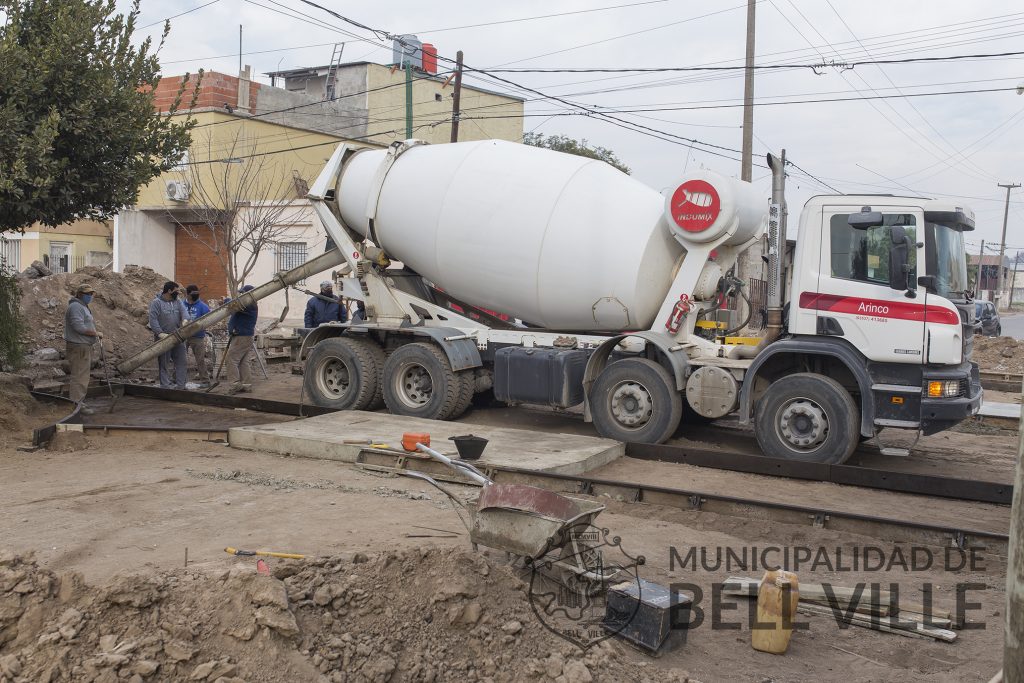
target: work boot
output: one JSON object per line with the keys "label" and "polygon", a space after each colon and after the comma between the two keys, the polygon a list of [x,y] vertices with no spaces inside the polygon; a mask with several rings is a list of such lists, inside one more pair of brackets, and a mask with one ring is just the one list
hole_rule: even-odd
{"label": "work boot", "polygon": [[79,407],[79,414],[88,416],[95,414],[95,410],[84,405]]}
{"label": "work boot", "polygon": [[234,395],[240,393],[243,389],[243,385],[239,384],[232,384],[227,391],[227,395]]}
{"label": "work boot", "polygon": [[252,384],[242,384],[239,389],[239,393],[251,393],[252,391]]}

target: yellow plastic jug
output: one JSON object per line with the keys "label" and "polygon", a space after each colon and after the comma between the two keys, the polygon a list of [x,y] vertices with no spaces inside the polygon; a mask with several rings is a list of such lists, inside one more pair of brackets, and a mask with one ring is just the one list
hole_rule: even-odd
{"label": "yellow plastic jug", "polygon": [[788,648],[792,632],[792,626],[797,617],[796,611],[799,598],[799,582],[796,574],[782,570],[766,571],[759,588],[757,602],[757,624],[752,625],[752,644],[755,650],[776,654],[784,654]]}

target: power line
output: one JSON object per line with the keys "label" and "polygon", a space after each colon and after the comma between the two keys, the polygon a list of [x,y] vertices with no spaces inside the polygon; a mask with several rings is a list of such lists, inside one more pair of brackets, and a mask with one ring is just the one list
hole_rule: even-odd
{"label": "power line", "polygon": [[164,23],[170,20],[186,15],[204,8],[216,3],[220,0],[211,0],[211,1],[188,10],[155,22],[137,28],[134,30],[141,30]]}
{"label": "power line", "polygon": [[[829,68],[836,68],[850,70],[858,66],[907,64],[925,62],[939,62],[1017,56],[1024,55],[1024,51],[957,55],[883,60],[879,59],[840,62],[824,60],[818,63],[786,63],[754,65],[752,68],[759,70],[797,69],[804,68],[814,70]],[[492,74],[497,73],[640,73],[687,72],[743,71],[746,66],[731,66],[654,67],[608,68],[604,67],[584,68],[489,68],[481,71]]]}
{"label": "power line", "polygon": [[482,23],[418,31],[411,31],[412,34],[424,34],[437,33],[472,28],[476,28],[546,19],[594,12],[598,12],[667,2],[670,0],[646,0],[640,2],[566,12],[503,20],[498,20]]}

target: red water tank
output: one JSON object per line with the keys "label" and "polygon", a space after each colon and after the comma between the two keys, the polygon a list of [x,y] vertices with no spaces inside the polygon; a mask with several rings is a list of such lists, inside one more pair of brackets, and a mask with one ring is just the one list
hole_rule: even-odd
{"label": "red water tank", "polygon": [[429,73],[437,73],[437,52],[436,47],[429,43],[423,43],[421,48],[422,52],[422,67],[424,72]]}

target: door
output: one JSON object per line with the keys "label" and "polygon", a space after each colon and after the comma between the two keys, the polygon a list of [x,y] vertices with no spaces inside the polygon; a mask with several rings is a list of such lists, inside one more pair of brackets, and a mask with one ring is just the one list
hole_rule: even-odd
{"label": "door", "polygon": [[71,243],[67,242],[50,242],[49,251],[49,267],[53,273],[66,273],[70,272],[71,249]]}
{"label": "door", "polygon": [[[870,360],[876,361],[920,364],[924,362],[925,292],[917,283],[917,262],[923,260],[923,243],[918,247],[923,217],[919,209],[896,207],[873,207],[883,213],[883,225],[863,229],[852,228],[848,222],[850,214],[861,212],[861,207],[825,206],[823,213],[818,292],[800,292],[799,304],[801,309],[813,309],[817,317],[816,326],[818,334],[841,337],[850,342]],[[909,251],[910,271],[908,281],[913,299],[906,290],[893,290],[889,282],[891,234],[894,226],[902,226],[913,245]]]}

